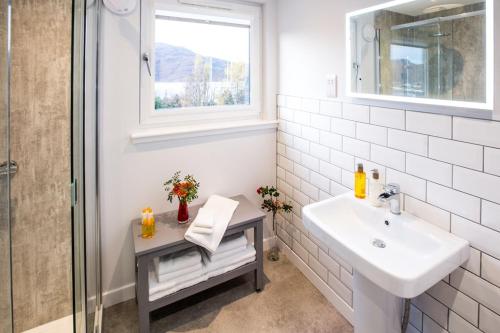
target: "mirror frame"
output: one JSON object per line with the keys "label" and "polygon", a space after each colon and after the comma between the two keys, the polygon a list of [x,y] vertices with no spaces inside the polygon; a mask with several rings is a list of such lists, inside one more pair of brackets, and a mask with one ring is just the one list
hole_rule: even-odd
{"label": "mirror frame", "polygon": [[457,101],[440,99],[424,98],[374,94],[353,92],[351,89],[352,80],[351,79],[351,18],[379,10],[385,9],[420,0],[394,0],[392,1],[350,12],[346,14],[346,86],[346,96],[352,98],[383,101],[390,102],[395,102],[446,107],[472,109],[493,111],[494,107],[494,32],[494,0],[485,0],[486,8],[486,12],[485,16],[486,20],[486,102],[473,102]]}

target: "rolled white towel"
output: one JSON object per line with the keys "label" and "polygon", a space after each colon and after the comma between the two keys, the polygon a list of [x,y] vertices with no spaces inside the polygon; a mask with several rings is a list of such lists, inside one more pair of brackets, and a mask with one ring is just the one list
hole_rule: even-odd
{"label": "rolled white towel", "polygon": [[209,210],[202,207],[200,208],[199,208],[198,212],[192,224],[197,227],[200,228],[213,229],[215,221],[214,220],[214,216],[213,212]]}
{"label": "rolled white towel", "polygon": [[173,272],[160,275],[157,275],[158,282],[165,282],[170,281],[199,270],[203,268],[203,264],[200,260],[200,262],[193,266],[190,266]]}
{"label": "rolled white towel", "polygon": [[212,234],[201,234],[193,231],[194,224],[190,225],[184,236],[185,239],[208,250],[210,253],[214,253],[218,247],[221,241],[231,219],[235,210],[239,203],[238,201],[233,200],[216,195],[211,195],[203,207],[204,208],[214,213],[214,225]]}
{"label": "rolled white towel", "polygon": [[195,247],[189,249],[170,254],[162,257],[158,257],[153,260],[157,276],[169,273],[183,269],[187,267],[194,266],[201,262],[201,258],[200,251]]}

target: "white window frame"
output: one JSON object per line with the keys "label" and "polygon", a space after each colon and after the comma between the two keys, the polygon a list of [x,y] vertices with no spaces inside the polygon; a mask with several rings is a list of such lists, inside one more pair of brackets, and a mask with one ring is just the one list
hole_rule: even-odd
{"label": "white window frame", "polygon": [[[259,119],[262,107],[261,101],[262,89],[261,81],[262,77],[261,68],[261,35],[262,31],[261,6],[257,5],[247,5],[217,0],[142,0],[141,5],[141,25],[140,108],[139,127],[143,128],[174,125],[188,125],[205,124],[211,122],[221,122]],[[155,10],[163,10],[171,12],[200,16],[214,16],[222,20],[241,19],[250,21],[250,47],[249,51],[250,61],[250,105],[191,107],[159,111],[154,108],[155,93],[154,84],[155,63],[154,54],[154,40]],[[149,75],[147,64],[142,58],[145,52],[149,55],[152,76]]]}

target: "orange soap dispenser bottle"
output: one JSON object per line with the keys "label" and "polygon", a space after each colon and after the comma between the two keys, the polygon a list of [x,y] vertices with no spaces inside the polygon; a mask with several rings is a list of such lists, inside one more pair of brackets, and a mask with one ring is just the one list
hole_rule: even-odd
{"label": "orange soap dispenser bottle", "polygon": [[148,207],[142,210],[142,226],[141,230],[142,234],[142,238],[151,238],[154,236],[155,230],[155,221],[153,212],[151,208],[149,207]]}
{"label": "orange soap dispenser bottle", "polygon": [[356,198],[364,199],[366,196],[366,174],[363,169],[363,164],[359,163],[357,166],[357,170],[355,173],[354,193]]}

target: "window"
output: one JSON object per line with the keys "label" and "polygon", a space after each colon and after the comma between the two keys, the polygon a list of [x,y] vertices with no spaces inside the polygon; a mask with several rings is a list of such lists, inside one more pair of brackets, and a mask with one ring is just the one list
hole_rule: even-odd
{"label": "window", "polygon": [[141,50],[142,54],[141,77],[141,125],[195,122],[204,122],[208,120],[239,119],[259,116],[260,100],[260,7],[256,6],[236,4],[221,1],[143,0],[141,27]]}
{"label": "window", "polygon": [[401,96],[424,97],[428,95],[428,68],[427,64],[428,52],[427,48],[419,46],[399,44],[391,44],[390,49],[390,53],[392,68],[392,83],[393,81],[392,91],[393,95]]}

